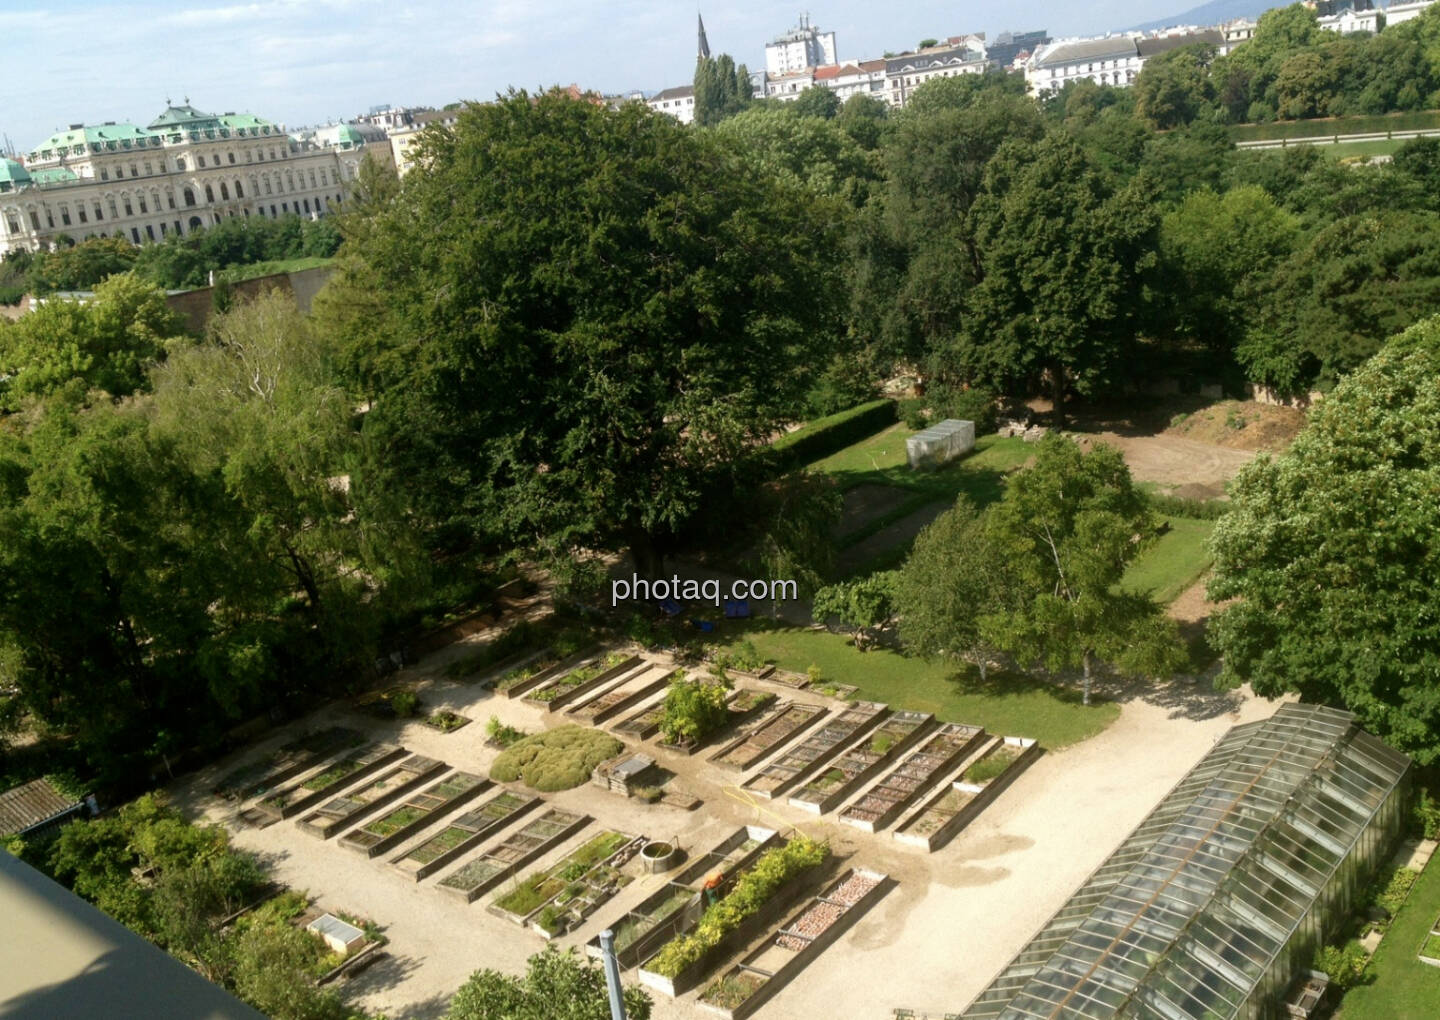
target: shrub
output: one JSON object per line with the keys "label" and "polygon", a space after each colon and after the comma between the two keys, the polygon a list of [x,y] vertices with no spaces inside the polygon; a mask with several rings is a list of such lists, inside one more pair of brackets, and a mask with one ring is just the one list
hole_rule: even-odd
{"label": "shrub", "polygon": [[1201,500],[1158,494],[1152,494],[1147,497],[1150,506],[1158,514],[1164,516],[1174,516],[1204,520],[1217,520],[1230,509],[1230,502],[1223,500]]}
{"label": "shrub", "polygon": [[524,732],[504,723],[496,716],[492,715],[486,723],[486,733],[488,738],[503,749],[509,747],[527,736]]}
{"label": "shrub", "polygon": [[699,961],[747,918],[758,912],[781,887],[802,873],[823,864],[830,854],[829,844],[798,835],[785,846],[766,851],[737,882],[729,894],[707,909],[693,933],[679,937],[666,944],[646,965],[647,970],[672,978]]}
{"label": "shrub", "polygon": [[480,649],[459,658],[447,665],[445,675],[451,678],[460,678],[474,673],[518,654],[539,642],[540,636],[537,626],[528,620],[522,620],[507,629]]}
{"label": "shrub", "polygon": [[884,399],[869,402],[812,422],[801,428],[778,439],[771,445],[770,452],[776,468],[783,470],[803,465],[838,451],[896,422],[896,403],[892,400]]}
{"label": "shrub", "polygon": [[500,754],[491,767],[491,779],[502,782],[521,781],[540,792],[552,792],[574,788],[587,781],[596,766],[620,753],[625,747],[620,741],[601,731],[576,725],[566,725],[521,739]]}
{"label": "shrub", "polygon": [[407,718],[415,715],[419,706],[419,698],[413,691],[401,689],[393,692],[388,699],[391,708],[397,718]]}
{"label": "shrub", "polygon": [[898,415],[907,428],[918,431],[927,427],[931,423],[925,406],[926,400],[919,398],[910,398],[900,402],[898,406]]}
{"label": "shrub", "polygon": [[968,420],[974,423],[977,436],[994,432],[997,425],[996,396],[991,390],[980,388],[964,389],[946,389],[931,393],[932,418]]}
{"label": "shrub", "polygon": [[686,679],[683,675],[671,682],[667,691],[660,727],[666,743],[677,744],[688,741],[699,742],[724,725],[728,717],[726,702],[728,687],[718,683]]}
{"label": "shrub", "polygon": [[763,668],[767,663],[764,657],[750,639],[744,639],[731,647],[728,654],[728,662],[722,664],[747,672],[754,672]]}
{"label": "shrub", "polygon": [[1417,797],[1412,813],[1412,826],[1421,837],[1432,839],[1440,837],[1440,801],[1431,795],[1430,791],[1422,788]]}
{"label": "shrub", "polygon": [[1317,950],[1314,960],[1314,968],[1323,971],[1329,975],[1331,982],[1343,992],[1366,981],[1369,970],[1369,959],[1364,950],[1359,944],[1353,943],[1342,948],[1333,946],[1325,946]]}
{"label": "shrub", "polygon": [[1393,917],[1402,907],[1418,877],[1418,873],[1407,868],[1403,867],[1393,872],[1383,888],[1380,888],[1374,897],[1374,903]]}

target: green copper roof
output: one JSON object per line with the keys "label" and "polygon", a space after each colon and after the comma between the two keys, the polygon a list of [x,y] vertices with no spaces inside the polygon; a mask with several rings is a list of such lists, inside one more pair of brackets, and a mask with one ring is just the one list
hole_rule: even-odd
{"label": "green copper roof", "polygon": [[149,128],[152,131],[204,129],[218,127],[219,119],[213,114],[201,112],[188,104],[171,105],[150,123]]}
{"label": "green copper roof", "polygon": [[24,184],[31,181],[31,176],[24,166],[17,161],[7,158],[0,157],[0,183]]}
{"label": "green copper roof", "polygon": [[81,155],[95,151],[111,151],[149,146],[157,146],[161,144],[158,136],[132,123],[105,123],[107,124],[77,126],[51,136],[32,150],[36,158],[47,159]]}
{"label": "green copper roof", "polygon": [[224,114],[218,118],[221,125],[234,129],[260,129],[269,128],[273,134],[278,131],[274,123],[255,115],[246,113],[247,114]]}
{"label": "green copper roof", "polygon": [[78,176],[70,169],[63,167],[37,169],[31,172],[30,176],[34,183],[43,185],[77,180]]}

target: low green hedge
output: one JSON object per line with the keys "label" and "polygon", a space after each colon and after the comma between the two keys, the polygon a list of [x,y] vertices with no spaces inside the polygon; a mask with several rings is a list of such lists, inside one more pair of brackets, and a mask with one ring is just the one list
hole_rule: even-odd
{"label": "low green hedge", "polygon": [[680,936],[668,943],[646,965],[646,969],[672,979],[702,959],[747,918],[755,914],[787,883],[806,871],[824,864],[830,853],[829,844],[798,835],[784,846],[770,850],[759,857],[752,868],[739,879],[729,894],[706,910],[694,933]]}
{"label": "low green hedge", "polygon": [[777,468],[785,470],[804,465],[839,451],[895,423],[897,419],[896,401],[882,398],[811,422],[799,429],[775,440],[771,445],[770,452]]}
{"label": "low green hedge", "polygon": [[574,788],[586,782],[597,765],[621,752],[625,747],[620,741],[599,730],[573,725],[566,725],[524,738],[505,750],[496,759],[490,771],[491,778],[500,782],[521,781],[540,792],[552,792]]}
{"label": "low green hedge", "polygon": [[1147,497],[1149,505],[1158,515],[1181,517],[1199,520],[1217,520],[1231,508],[1231,504],[1223,499],[1201,500],[1158,494],[1152,494]]}

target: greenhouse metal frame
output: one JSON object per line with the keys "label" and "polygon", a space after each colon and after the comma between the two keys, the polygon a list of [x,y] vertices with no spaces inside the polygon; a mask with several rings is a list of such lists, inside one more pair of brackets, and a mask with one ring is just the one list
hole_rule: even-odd
{"label": "greenhouse metal frame", "polygon": [[963,1013],[964,1020],[1059,1020],[1131,1017],[1170,1020],[1257,1020],[1284,1015],[1281,998],[1293,975],[1308,966],[1316,947],[1354,907],[1403,826],[1411,760],[1358,728],[1351,713],[1314,705],[1286,704],[1269,720],[1234,727],[1182,780]]}

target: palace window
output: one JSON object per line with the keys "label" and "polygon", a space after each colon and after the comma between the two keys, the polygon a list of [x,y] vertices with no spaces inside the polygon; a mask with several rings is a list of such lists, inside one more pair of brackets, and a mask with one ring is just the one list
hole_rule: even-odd
{"label": "palace window", "polygon": [[7,223],[9,231],[12,235],[19,233],[20,229],[19,223],[14,217],[12,213],[7,213]]}
{"label": "palace window", "polygon": [[124,209],[126,217],[133,216],[133,209],[130,200],[127,196],[122,198],[122,199]]}
{"label": "palace window", "polygon": [[243,198],[244,194],[241,180],[240,182],[238,179],[235,183],[235,193],[237,198]]}
{"label": "palace window", "polygon": [[77,206],[77,212],[80,223],[87,223],[88,220],[86,212],[83,206]]}
{"label": "palace window", "polygon": [[147,224],[145,228],[148,237],[150,241],[155,241],[156,239],[153,226]]}
{"label": "palace window", "polygon": [[137,195],[137,201],[139,210],[141,214],[147,214],[148,210],[145,198],[143,195]]}
{"label": "palace window", "polygon": [[101,181],[108,181],[109,177],[108,170],[109,169],[101,167]]}
{"label": "palace window", "polygon": [[264,193],[267,195],[272,194],[271,180],[266,176],[262,181],[264,188]]}
{"label": "palace window", "polygon": [[150,176],[153,175],[153,164],[147,161],[144,165],[144,171],[146,176]]}
{"label": "palace window", "polygon": [[229,163],[233,165],[236,161],[234,152],[232,151],[228,153],[228,159]]}
{"label": "palace window", "polygon": [[[166,194],[169,209],[174,210],[176,206],[175,198],[172,190]],[[158,207],[158,201],[157,203],[157,209]]]}
{"label": "palace window", "polygon": [[220,182],[220,191],[222,200],[229,200],[230,196],[227,184],[224,182]]}
{"label": "palace window", "polygon": [[130,174],[133,179],[139,176],[138,165],[136,164],[130,164]]}
{"label": "palace window", "polygon": [[202,155],[197,155],[197,166],[200,168],[204,168],[206,164],[205,161],[205,157]]}
{"label": "palace window", "polygon": [[215,200],[212,185],[207,183],[205,186],[205,191],[207,203],[213,203]]}
{"label": "palace window", "polygon": [[37,231],[40,229],[38,215],[33,209],[29,213],[30,221],[33,229]]}
{"label": "palace window", "polygon": [[96,202],[93,207],[94,211],[94,215],[97,222],[103,222],[103,217],[100,204]]}

